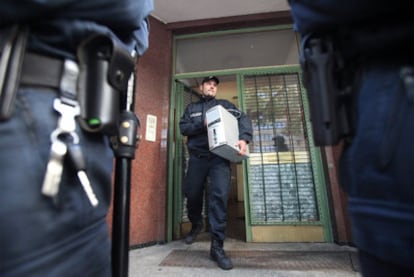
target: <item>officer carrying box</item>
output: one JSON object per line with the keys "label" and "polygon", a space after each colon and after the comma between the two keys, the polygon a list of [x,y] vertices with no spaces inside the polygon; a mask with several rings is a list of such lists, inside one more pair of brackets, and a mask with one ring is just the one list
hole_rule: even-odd
{"label": "officer carrying box", "polygon": [[239,149],[238,154],[242,156],[246,155],[247,151],[247,144],[251,141],[252,135],[252,127],[251,122],[247,115],[236,108],[234,104],[226,100],[216,99],[217,87],[219,83],[219,79],[214,76],[204,77],[200,86],[201,95],[201,99],[197,102],[192,103],[187,106],[179,124],[182,135],[187,136],[187,145],[190,155],[188,168],[183,186],[183,192],[187,200],[187,204],[188,216],[191,222],[192,226],[190,233],[186,235],[185,242],[189,244],[193,243],[203,227],[202,211],[204,186],[208,176],[210,179],[210,184],[208,198],[208,215],[211,239],[210,257],[217,262],[218,266],[224,270],[228,270],[233,268],[231,260],[224,251],[223,246],[225,235],[227,216],[227,204],[230,187],[230,161],[215,154],[210,151],[207,130],[206,112],[211,108],[220,105],[235,116],[237,118],[239,133],[238,140],[235,146]]}

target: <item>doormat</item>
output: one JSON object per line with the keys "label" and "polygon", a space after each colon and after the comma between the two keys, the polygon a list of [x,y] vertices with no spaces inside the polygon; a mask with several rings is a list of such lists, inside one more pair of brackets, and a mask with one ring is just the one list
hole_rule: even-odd
{"label": "doormat", "polygon": [[[225,251],[232,260],[234,267],[241,268],[267,269],[278,270],[332,270],[355,271],[360,271],[356,252],[340,251],[342,252],[326,251],[250,251]],[[217,267],[216,263],[209,259],[209,251],[195,250],[173,250],[160,264],[160,266],[195,267]]]}

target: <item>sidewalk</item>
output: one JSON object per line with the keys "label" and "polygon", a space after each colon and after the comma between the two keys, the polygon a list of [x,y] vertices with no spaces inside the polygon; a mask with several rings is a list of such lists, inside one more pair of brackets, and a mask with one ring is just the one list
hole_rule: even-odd
{"label": "sidewalk", "polygon": [[[233,261],[234,266],[232,270],[226,271],[219,268],[209,258],[209,252],[210,242],[206,239],[201,239],[190,246],[181,241],[174,241],[169,243],[131,250],[129,264],[129,276],[134,277],[185,276],[234,276],[241,277],[245,276],[252,277],[258,276],[262,277],[273,276],[279,277],[302,276],[312,276],[341,277],[360,276],[356,250],[352,247],[326,243],[248,243],[232,239],[226,239],[224,248]],[[252,257],[250,253],[254,253],[258,257]],[[271,253],[273,256],[273,260],[268,257]],[[341,260],[335,260],[335,257],[341,257]],[[274,255],[280,255],[278,260]]]}

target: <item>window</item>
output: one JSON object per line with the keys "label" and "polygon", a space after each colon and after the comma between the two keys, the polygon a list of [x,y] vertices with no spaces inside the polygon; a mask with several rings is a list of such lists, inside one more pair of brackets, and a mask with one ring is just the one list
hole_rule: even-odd
{"label": "window", "polygon": [[298,51],[295,32],[291,29],[276,30],[214,35],[185,38],[177,38],[176,43],[176,58],[175,73],[179,74],[184,73],[206,71],[235,69],[242,68],[270,66],[292,64],[298,64]]}

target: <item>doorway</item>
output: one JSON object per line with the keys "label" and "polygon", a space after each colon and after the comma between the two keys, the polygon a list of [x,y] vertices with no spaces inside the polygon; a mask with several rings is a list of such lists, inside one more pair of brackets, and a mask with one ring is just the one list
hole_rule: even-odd
{"label": "doorway", "polygon": [[[312,137],[306,106],[306,100],[303,96],[298,69],[279,68],[274,70],[250,71],[236,71],[232,74],[216,72],[220,82],[217,98],[226,99],[245,111],[252,121],[253,127],[253,141],[249,144],[250,158],[239,164],[232,164],[231,188],[228,206],[228,218],[227,237],[249,242],[283,242],[332,241],[326,190],[320,152],[308,138]],[[180,134],[178,122],[187,105],[199,99],[198,85],[203,76],[177,80],[174,115],[175,119],[174,146],[175,160],[169,164],[173,164],[172,173],[175,177],[173,185],[174,195],[173,205],[174,225],[173,235],[174,239],[182,238],[191,228],[187,217],[185,201],[181,192],[182,183],[185,175],[188,158],[185,140]],[[208,231],[207,209],[204,208],[205,225]]]}
{"label": "doorway", "polygon": [[332,241],[331,227],[324,174],[320,150],[313,145],[311,140],[312,134],[307,107],[307,101],[301,82],[301,73],[298,64],[298,40],[290,25],[272,28],[259,30],[240,30],[224,32],[176,36],[174,41],[175,53],[173,78],[175,82],[172,89],[169,138],[169,202],[168,233],[169,239],[178,239],[188,232],[190,226],[186,217],[185,202],[182,195],[181,188],[186,169],[188,157],[184,138],[180,135],[179,120],[186,106],[199,98],[198,87],[204,76],[215,75],[219,77],[220,83],[217,97],[226,99],[232,102],[248,115],[252,120],[254,130],[253,141],[249,144],[250,158],[239,165],[232,165],[232,184],[228,207],[228,237],[239,239],[249,242],[306,241]]}
{"label": "doorway", "polygon": [[[228,227],[226,233],[227,237],[245,241],[246,239],[246,234],[244,204],[244,195],[243,172],[244,168],[242,163],[231,163],[231,181],[230,194],[228,204]],[[182,189],[182,185],[185,175],[189,158],[188,151],[185,144],[186,138],[180,135],[179,127],[177,127],[175,132],[176,150],[175,150],[177,162],[174,163],[175,189],[176,201],[174,201],[174,205],[179,226],[175,228],[174,238],[178,239],[184,237],[186,233],[190,230],[191,225],[187,217],[186,200],[181,193]],[[199,87],[202,77],[197,78],[191,78],[176,80],[175,88],[177,97],[176,98],[177,104],[175,113],[175,125],[178,126],[179,119],[184,112],[185,108],[189,103],[200,100]],[[217,99],[225,99],[238,106],[238,88],[236,75],[224,75],[219,76],[220,82],[217,95]],[[205,231],[208,232],[207,197],[204,197],[204,205],[203,212]],[[205,187],[208,189],[208,182]]]}

